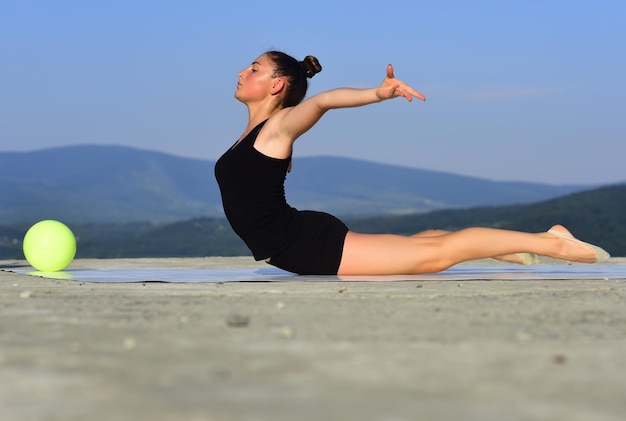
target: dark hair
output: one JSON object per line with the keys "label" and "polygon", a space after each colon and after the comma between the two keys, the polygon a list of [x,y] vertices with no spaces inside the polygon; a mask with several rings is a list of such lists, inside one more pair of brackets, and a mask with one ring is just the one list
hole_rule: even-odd
{"label": "dark hair", "polygon": [[286,107],[294,106],[301,102],[305,96],[308,88],[308,78],[312,78],[315,74],[320,72],[322,68],[315,56],[306,56],[303,61],[299,61],[289,55],[279,51],[269,51],[265,53],[274,63],[274,77],[283,77],[287,79],[286,90],[282,105]]}

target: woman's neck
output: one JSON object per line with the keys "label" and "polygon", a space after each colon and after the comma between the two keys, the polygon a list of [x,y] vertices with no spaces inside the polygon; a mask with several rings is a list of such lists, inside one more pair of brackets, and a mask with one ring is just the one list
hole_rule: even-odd
{"label": "woman's neck", "polygon": [[259,124],[278,112],[281,108],[276,107],[260,106],[254,106],[248,105],[248,116],[249,114],[248,123],[246,129],[240,138],[242,139]]}

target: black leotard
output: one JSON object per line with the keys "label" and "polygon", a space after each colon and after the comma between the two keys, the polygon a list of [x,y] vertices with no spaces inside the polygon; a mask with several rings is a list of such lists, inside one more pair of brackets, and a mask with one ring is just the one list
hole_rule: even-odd
{"label": "black leotard", "polygon": [[292,158],[278,159],[266,156],[254,148],[256,138],[265,121],[257,126],[240,142],[229,149],[215,164],[215,175],[220,187],[225,214],[235,232],[239,235],[250,249],[256,261],[271,258],[271,264],[296,273],[307,274],[336,274],[340,264],[344,241],[348,228],[336,218],[325,213],[309,211],[299,211],[288,205],[285,196],[284,181]]}

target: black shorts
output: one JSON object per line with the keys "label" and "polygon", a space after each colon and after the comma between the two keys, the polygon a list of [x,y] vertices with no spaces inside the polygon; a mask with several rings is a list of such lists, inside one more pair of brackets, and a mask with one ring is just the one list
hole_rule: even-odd
{"label": "black shorts", "polygon": [[289,244],[286,249],[271,257],[270,264],[279,268],[302,275],[336,275],[340,266],[346,234],[350,231],[345,224],[334,216],[322,212],[308,211],[298,211],[294,217],[294,229]]}

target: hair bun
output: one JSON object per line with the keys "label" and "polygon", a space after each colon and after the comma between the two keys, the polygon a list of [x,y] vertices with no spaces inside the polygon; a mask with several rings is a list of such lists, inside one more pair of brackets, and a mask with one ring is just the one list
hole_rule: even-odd
{"label": "hair bun", "polygon": [[305,71],[307,78],[311,78],[322,70],[322,67],[316,57],[309,55],[304,58],[300,63]]}

